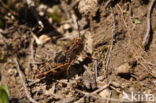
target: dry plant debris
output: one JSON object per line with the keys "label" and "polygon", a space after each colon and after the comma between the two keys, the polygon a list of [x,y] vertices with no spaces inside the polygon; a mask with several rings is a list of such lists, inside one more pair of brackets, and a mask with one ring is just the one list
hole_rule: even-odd
{"label": "dry plant debris", "polygon": [[[124,99],[125,95],[129,96],[133,93],[137,94],[141,93],[143,96],[147,94],[154,96],[156,96],[156,52],[155,54],[156,48],[156,21],[155,0],[76,0],[55,0],[51,1],[47,0],[39,0],[35,1],[31,0],[22,1],[16,0],[0,0],[0,84],[8,86],[10,95],[10,103],[91,103],[114,103],[137,102],[141,103],[146,102],[150,102],[147,98],[131,100]],[[150,44],[146,50],[147,44]]]}
{"label": "dry plant debris", "polygon": [[145,49],[146,49],[149,44],[151,36],[151,15],[152,9],[155,3],[155,0],[152,0],[148,9],[147,18],[147,28],[146,33],[143,40],[142,44]]}

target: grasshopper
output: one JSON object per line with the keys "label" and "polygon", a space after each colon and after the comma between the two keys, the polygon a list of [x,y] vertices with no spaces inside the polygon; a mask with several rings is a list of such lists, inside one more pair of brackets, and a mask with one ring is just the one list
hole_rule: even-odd
{"label": "grasshopper", "polygon": [[84,45],[84,38],[82,37],[80,38],[78,38],[74,39],[72,44],[69,48],[69,49],[64,52],[59,53],[58,56],[55,57],[55,61],[56,65],[49,70],[38,75],[37,74],[37,78],[41,78],[49,74],[52,74],[53,76],[57,76],[62,73],[65,72],[67,72],[68,75],[68,72],[71,66],[77,59],[78,55],[80,55],[81,51],[82,52]]}

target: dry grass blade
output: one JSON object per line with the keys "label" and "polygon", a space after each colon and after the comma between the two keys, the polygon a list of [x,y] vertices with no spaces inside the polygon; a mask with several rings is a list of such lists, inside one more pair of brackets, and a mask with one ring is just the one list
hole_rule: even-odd
{"label": "dry grass blade", "polygon": [[14,59],[14,61],[16,65],[17,70],[19,74],[19,76],[21,80],[21,82],[24,88],[24,90],[28,99],[31,101],[29,102],[35,103],[39,103],[33,99],[30,94],[27,88],[26,84],[23,73],[22,72],[20,69],[19,63],[18,63],[17,59]]}
{"label": "dry grass blade", "polygon": [[147,47],[149,44],[151,36],[151,14],[153,6],[154,6],[155,0],[152,0],[148,9],[147,18],[147,28],[146,33],[143,40],[142,44],[145,50],[146,48],[147,50]]}

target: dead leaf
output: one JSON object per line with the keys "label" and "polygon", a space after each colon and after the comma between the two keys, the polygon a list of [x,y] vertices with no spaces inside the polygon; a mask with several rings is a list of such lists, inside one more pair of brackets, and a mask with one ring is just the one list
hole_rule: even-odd
{"label": "dead leaf", "polygon": [[38,45],[42,45],[46,43],[50,40],[52,39],[48,36],[44,34],[39,37],[39,38],[35,35],[33,35],[33,36],[35,40]]}

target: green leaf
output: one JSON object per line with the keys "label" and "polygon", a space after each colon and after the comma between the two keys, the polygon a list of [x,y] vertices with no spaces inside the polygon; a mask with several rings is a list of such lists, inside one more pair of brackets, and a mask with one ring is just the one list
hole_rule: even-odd
{"label": "green leaf", "polygon": [[8,88],[6,86],[0,85],[0,103],[9,103],[9,97]]}
{"label": "green leaf", "polygon": [[60,14],[55,11],[52,13],[48,13],[48,16],[52,18],[54,22],[58,22],[58,24],[61,20],[61,18]]}
{"label": "green leaf", "polygon": [[132,22],[135,24],[141,24],[141,21],[135,18],[131,20],[133,21]]}

